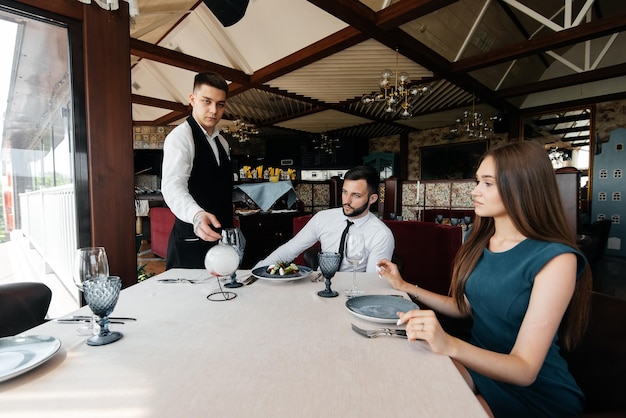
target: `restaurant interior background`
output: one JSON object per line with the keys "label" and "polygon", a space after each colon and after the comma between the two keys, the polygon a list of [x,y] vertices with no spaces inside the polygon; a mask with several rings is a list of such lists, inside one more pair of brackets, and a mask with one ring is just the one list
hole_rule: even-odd
{"label": "restaurant interior background", "polygon": [[[365,161],[377,164],[384,176],[397,178],[399,201],[392,214],[425,221],[427,210],[472,210],[467,194],[471,186],[471,167],[456,167],[476,159],[476,150],[519,138],[542,141],[557,168],[574,168],[578,228],[600,219],[612,220],[606,255],[624,258],[626,230],[620,219],[624,212],[623,152],[626,100],[625,16],[617,1],[528,0],[362,1],[291,0],[288,8],[279,0],[226,1],[136,0],[110,11],[74,0],[3,1],[0,19],[18,27],[13,56],[3,56],[3,61],[12,63],[2,141],[3,216],[5,239],[18,230],[29,248],[43,256],[45,271],[61,276],[65,287],[75,295],[68,256],[59,252],[86,245],[105,245],[113,270],[123,276],[125,287],[133,283],[137,265],[135,231],[150,241],[149,216],[136,217],[135,200],[149,199],[149,207],[164,205],[159,197],[161,152],[164,136],[190,112],[187,99],[195,72],[215,69],[232,82],[223,124],[237,165],[235,175],[245,165],[296,169],[294,185],[307,213],[329,207],[329,176]],[[74,229],[58,222],[60,198],[43,199],[52,190],[68,199],[62,188],[68,188]],[[398,105],[376,98],[383,69],[391,69],[388,94]],[[44,205],[36,208],[21,202],[35,194]],[[403,85],[395,76],[405,70],[410,81]],[[53,223],[59,228],[39,235]],[[402,96],[403,87],[417,94]],[[379,207],[380,215],[392,215]],[[443,164],[445,171],[432,171]]]}

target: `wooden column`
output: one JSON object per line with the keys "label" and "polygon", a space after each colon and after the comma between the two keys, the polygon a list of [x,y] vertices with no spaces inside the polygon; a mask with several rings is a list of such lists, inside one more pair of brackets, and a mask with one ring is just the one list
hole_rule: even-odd
{"label": "wooden column", "polygon": [[96,4],[84,4],[74,0],[20,0],[19,3],[50,13],[74,20],[69,29],[81,33],[73,35],[72,56],[73,96],[75,111],[75,145],[77,217],[79,246],[97,245],[106,247],[111,274],[121,276],[124,288],[136,282],[135,218],[134,199],[134,167],[132,143],[132,127],[130,73],[130,44],[128,3],[121,1],[119,11],[105,11]]}

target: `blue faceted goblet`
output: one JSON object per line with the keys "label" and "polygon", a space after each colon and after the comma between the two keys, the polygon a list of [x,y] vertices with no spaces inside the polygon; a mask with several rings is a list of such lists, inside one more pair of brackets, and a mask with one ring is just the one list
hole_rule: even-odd
{"label": "blue faceted goblet", "polygon": [[108,344],[119,340],[123,335],[122,333],[109,330],[109,317],[117,303],[122,284],[119,276],[107,276],[86,280],[83,284],[84,297],[92,312],[99,317],[100,331],[98,335],[94,335],[86,340],[88,345],[96,346]]}
{"label": "blue faceted goblet", "polygon": [[325,278],[325,290],[317,292],[319,296],[329,298],[339,296],[336,291],[331,290],[331,279],[339,269],[342,259],[342,254],[331,252],[319,252],[318,257],[320,270]]}

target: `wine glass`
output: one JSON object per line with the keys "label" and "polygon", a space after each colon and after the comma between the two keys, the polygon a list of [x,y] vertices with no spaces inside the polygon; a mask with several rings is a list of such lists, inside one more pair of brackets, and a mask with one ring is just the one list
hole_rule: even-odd
{"label": "wine glass", "polygon": [[93,313],[99,317],[100,330],[98,334],[94,335],[87,339],[87,344],[94,346],[104,345],[112,343],[122,338],[123,334],[119,332],[109,330],[109,315],[113,312],[118,300],[122,284],[121,280],[119,276],[109,276],[105,277],[96,277],[83,281],[83,290],[86,301]]}
{"label": "wine glass", "polygon": [[[240,238],[240,234],[238,229],[234,228],[226,228],[222,230],[222,242],[232,247],[238,253],[239,257],[239,261],[238,268],[243,258],[244,250],[245,245]],[[229,288],[237,288],[243,286],[243,283],[237,281],[237,274],[235,269],[231,276],[231,281],[223,286]]]}
{"label": "wine glass", "polygon": [[363,290],[357,288],[356,283],[356,273],[357,265],[366,257],[366,252],[364,236],[362,234],[349,232],[346,237],[344,254],[347,261],[351,263],[353,267],[353,281],[352,288],[344,291],[348,299],[365,294]]}
{"label": "wine glass", "polygon": [[[76,250],[74,261],[74,270],[73,279],[75,284],[80,291],[84,293],[84,282],[91,279],[109,277],[109,265],[104,247],[84,247]],[[95,315],[92,315],[89,325],[81,327],[76,331],[80,335],[92,335],[97,332],[95,329]]]}
{"label": "wine glass", "polygon": [[339,269],[342,259],[341,254],[333,252],[320,252],[318,255],[319,267],[325,279],[325,290],[318,292],[318,295],[322,297],[329,298],[339,296],[336,291],[331,290],[331,279]]}
{"label": "wine glass", "polygon": [[205,257],[205,267],[211,275],[216,277],[220,290],[209,294],[206,299],[213,301],[227,301],[235,298],[237,294],[233,292],[225,292],[222,288],[220,281],[220,277],[230,277],[238,269],[240,261],[240,257],[236,250],[231,246],[226,244],[224,241],[220,241],[218,244],[209,249]]}
{"label": "wine glass", "polygon": [[437,217],[435,218],[437,223],[440,224],[443,222],[443,215],[439,214],[435,216]]}
{"label": "wine glass", "polygon": [[460,220],[459,218],[450,218],[450,224],[453,226],[457,226],[459,224]]}
{"label": "wine glass", "polygon": [[466,226],[469,226],[471,223],[471,217],[469,216],[464,216],[463,221]]}

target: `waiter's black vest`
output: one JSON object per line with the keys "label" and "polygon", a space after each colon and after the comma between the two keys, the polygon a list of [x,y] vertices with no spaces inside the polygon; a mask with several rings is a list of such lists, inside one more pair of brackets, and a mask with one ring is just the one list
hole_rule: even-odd
{"label": "waiter's black vest", "polygon": [[[206,211],[214,214],[224,228],[233,228],[232,198],[232,187],[233,181],[231,161],[227,157],[225,152],[220,152],[220,166],[218,163],[205,134],[193,117],[189,115],[187,122],[190,126],[192,131],[195,149],[195,154],[192,168],[188,184],[189,192],[196,202]],[[176,218],[174,226],[168,242],[167,268],[204,268],[204,257],[206,253],[215,243],[202,241],[193,233],[193,225],[182,221]]]}

